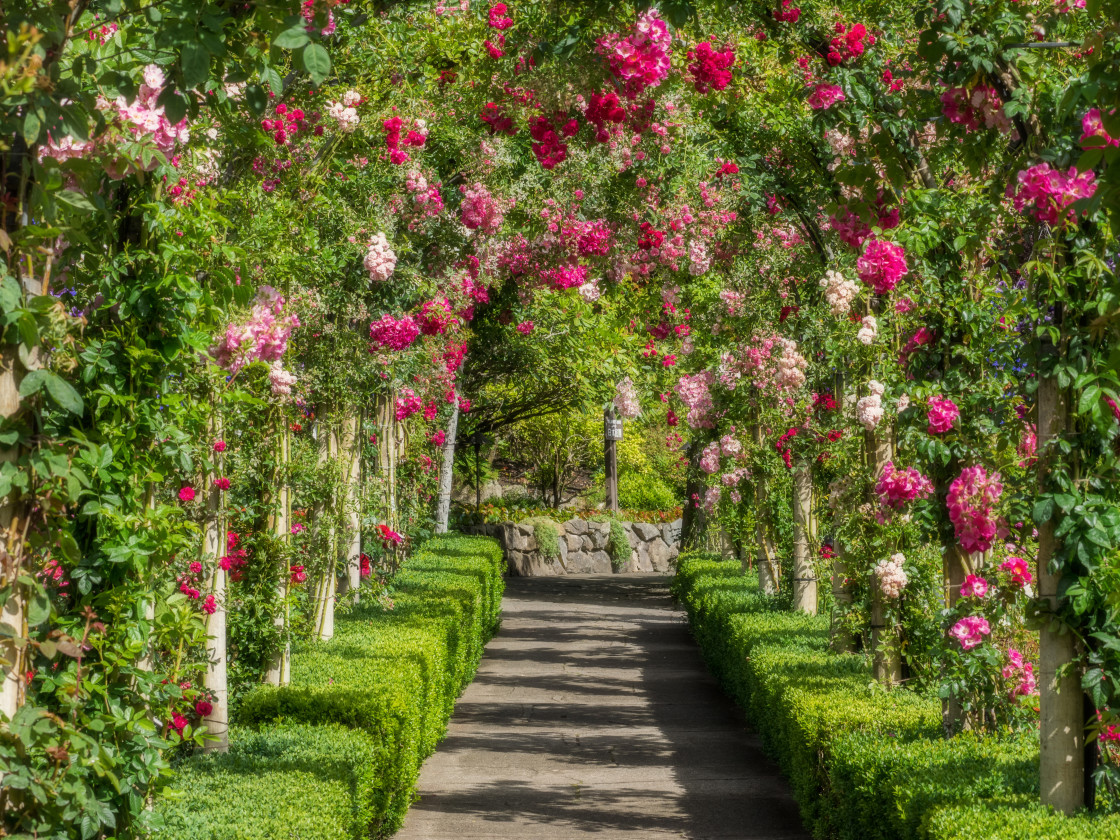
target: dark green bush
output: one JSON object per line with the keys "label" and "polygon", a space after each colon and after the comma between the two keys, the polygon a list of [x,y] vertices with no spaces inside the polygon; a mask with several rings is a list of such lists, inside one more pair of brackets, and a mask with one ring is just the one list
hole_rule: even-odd
{"label": "dark green bush", "polygon": [[182,840],[345,840],[366,835],[377,815],[378,767],[386,762],[383,748],[374,737],[343,726],[276,725],[258,731],[232,728],[230,753],[198,755],[178,765],[174,786],[176,797],[162,800],[159,809],[168,826],[167,836]]}
{"label": "dark green bush", "polygon": [[[473,677],[485,643],[498,628],[503,589],[501,548],[492,540],[458,535],[433,538],[409,561],[393,581],[393,609],[369,603],[337,619],[335,637],[329,642],[304,644],[293,652],[291,686],[256,688],[244,697],[229,756],[197,756],[184,763],[181,777],[185,799],[166,801],[159,806],[169,825],[167,836],[189,840],[253,840],[269,837],[309,840],[386,836],[397,829],[413,799],[420,765],[442,738],[456,698]],[[296,744],[295,732],[306,734],[306,744]],[[307,815],[297,819],[291,812],[299,808]]]}
{"label": "dark green bush", "polygon": [[875,685],[864,657],[828,651],[828,618],[777,612],[775,600],[760,592],[756,575],[743,573],[738,562],[697,554],[681,556],[672,593],[684,605],[708,666],[746,713],[790,779],[806,824],[816,837],[849,840],[1058,840],[1120,840],[1120,817],[1057,817],[1038,805],[1038,736],[1034,734],[984,738],[963,736],[947,741],[940,737],[940,702],[902,690],[887,693]]}

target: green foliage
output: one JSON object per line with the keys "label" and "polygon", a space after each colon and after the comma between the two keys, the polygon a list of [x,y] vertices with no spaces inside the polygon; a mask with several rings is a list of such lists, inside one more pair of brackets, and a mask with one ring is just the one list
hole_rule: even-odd
{"label": "green foliage", "polygon": [[[205,790],[204,807],[188,806],[199,813],[185,816],[186,806],[168,799],[159,807],[169,821],[186,819],[193,837],[223,840],[230,838],[306,836],[289,834],[286,799],[321,771],[330,785],[347,781],[343,796],[322,798],[312,792],[302,792],[293,800],[314,809],[319,825],[309,837],[366,837],[371,830],[386,836],[398,827],[413,798],[420,765],[442,737],[455,700],[474,674],[486,640],[498,629],[502,591],[502,552],[493,540],[454,535],[432,538],[408,561],[394,580],[392,607],[365,603],[338,620],[332,641],[298,646],[292,657],[292,685],[280,688],[263,686],[249,693],[241,704],[240,724],[259,727],[259,733],[237,746],[242,729],[234,730],[231,756],[193,758],[184,777],[186,792]],[[223,777],[235,769],[267,790],[265,817],[256,806],[255,784],[245,783],[239,796],[221,794]],[[274,723],[297,724],[313,736],[309,745],[290,752],[294,729],[275,728]],[[221,815],[258,810],[245,835],[240,822]],[[353,749],[336,750],[342,743],[353,743]]]}
{"label": "green foliage", "polygon": [[558,559],[560,555],[559,534],[559,528],[554,521],[544,517],[533,517],[525,520],[523,524],[532,526],[537,543],[537,549],[541,556],[547,559]]}
{"label": "green foliage", "polygon": [[680,500],[671,488],[663,481],[654,475],[646,475],[630,473],[622,473],[619,478],[619,504],[624,508],[642,510],[672,510],[679,506]]}
{"label": "green foliage", "polygon": [[954,840],[1059,838],[1065,840],[1119,835],[1120,818],[1055,817],[1032,803],[1038,798],[1038,748],[1036,735],[962,736],[946,741],[940,737],[940,703],[905,690],[887,692],[874,686],[867,662],[862,657],[828,652],[828,618],[775,612],[776,600],[760,593],[755,575],[743,573],[738,563],[697,554],[681,556],[671,591],[687,610],[693,632],[712,671],[746,712],[789,778],[807,824],[816,836],[860,840]]}
{"label": "green foliage", "polygon": [[192,757],[176,767],[175,795],[160,802],[159,812],[167,826],[154,837],[173,837],[177,840],[268,840],[299,837],[303,840],[340,840],[368,836],[368,829],[376,818],[381,786],[376,770],[385,763],[385,745],[365,732],[340,725],[277,724],[256,731],[235,727],[230,730],[231,746],[228,754],[211,753]]}
{"label": "green foliage", "polygon": [[612,517],[609,521],[610,528],[607,546],[607,552],[610,556],[612,567],[615,571],[620,571],[631,558],[631,546],[625,529],[619,519]]}

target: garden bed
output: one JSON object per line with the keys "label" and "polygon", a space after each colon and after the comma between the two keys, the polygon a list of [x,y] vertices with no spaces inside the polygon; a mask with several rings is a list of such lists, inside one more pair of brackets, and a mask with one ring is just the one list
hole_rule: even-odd
{"label": "garden bed", "polygon": [[828,650],[828,618],[778,612],[772,600],[760,592],[756,575],[743,573],[738,563],[695,554],[681,559],[672,590],[688,612],[690,624],[709,667],[740,706],[790,780],[807,828],[817,837],[850,840],[1115,840],[1120,837],[1120,816],[1064,817],[1038,805],[1038,733],[988,737],[963,736],[947,741],[940,737],[940,702],[901,690],[888,693],[874,686],[869,666],[862,656],[834,654]]}
{"label": "garden bed", "polygon": [[262,686],[245,697],[237,726],[232,727],[230,753],[191,756],[178,767],[175,792],[156,806],[167,824],[160,835],[177,840],[329,840],[389,835],[397,829],[413,800],[420,766],[442,738],[457,696],[473,677],[485,643],[498,628],[503,587],[501,550],[493,541],[477,537],[449,536],[429,540],[393,580],[393,609],[369,603],[338,619],[335,637],[329,642],[304,645],[292,654],[292,684],[281,688]]}

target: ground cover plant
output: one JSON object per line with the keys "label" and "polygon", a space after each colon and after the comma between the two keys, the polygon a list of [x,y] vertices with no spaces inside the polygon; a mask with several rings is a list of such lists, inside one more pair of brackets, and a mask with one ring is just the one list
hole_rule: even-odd
{"label": "ground cover plant", "polygon": [[[753,570],[794,629],[812,627],[881,685],[884,708],[904,717],[936,697],[937,755],[982,756],[999,738],[1039,740],[1023,767],[1055,826],[1080,809],[1108,812],[1118,800],[1120,737],[1120,285],[1115,270],[1120,186],[1120,5],[1112,0],[947,0],[891,2],[407,3],[261,0],[247,6],[177,0],[7,0],[0,14],[0,551],[0,825],[10,836],[143,837],[160,793],[196,752],[228,750],[230,726],[282,701],[352,726],[381,715],[372,700],[316,698],[299,654],[341,636],[352,615],[383,608],[419,572],[409,563],[418,545],[448,528],[454,475],[488,436],[510,433],[539,454],[534,484],[558,507],[576,446],[533,432],[613,411],[657,446],[633,453],[628,505],[680,505],[686,545],[720,545]],[[958,820],[1025,826],[1017,810],[975,806]],[[450,595],[422,618],[438,634],[458,609]],[[332,785],[365,786],[366,775],[327,762]],[[430,717],[410,723],[420,756],[437,730]],[[245,748],[264,755],[287,737],[276,733]],[[948,812],[928,808],[930,826],[958,825]]]}

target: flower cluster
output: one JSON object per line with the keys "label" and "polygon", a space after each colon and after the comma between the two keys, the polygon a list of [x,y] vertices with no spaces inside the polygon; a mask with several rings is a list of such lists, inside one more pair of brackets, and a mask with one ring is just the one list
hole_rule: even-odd
{"label": "flower cluster", "polygon": [[689,272],[692,276],[700,276],[706,273],[710,269],[712,258],[705,242],[701,239],[693,239],[689,245],[689,257],[690,261]]}
{"label": "flower cluster", "polygon": [[286,145],[291,137],[305,128],[306,117],[303,110],[299,108],[289,109],[285,103],[280,103],[275,108],[276,119],[262,119],[261,126],[264,130],[273,132],[273,138],[277,145]]}
{"label": "flower cluster", "polygon": [[327,115],[336,122],[338,130],[345,134],[353,133],[358,127],[360,120],[356,107],[362,100],[361,94],[351,89],[345,93],[340,101],[333,101],[328,104]]}
{"label": "flower cluster", "polygon": [[629,98],[635,98],[648,88],[657,87],[670,73],[670,50],[672,38],[665,23],[655,9],[649,9],[639,17],[631,34],[625,37],[612,33],[599,39],[597,50],[606,57],[612,74],[622,81],[624,94]]}
{"label": "flower cluster", "polygon": [[1033,580],[1033,576],[1028,562],[1025,558],[1017,556],[1012,556],[999,565],[999,569],[1008,574],[1013,584],[1022,587],[1030,584]]}
{"label": "flower cluster", "polygon": [[778,387],[785,390],[795,390],[805,384],[806,380],[805,372],[808,367],[808,362],[798,351],[796,342],[790,339],[780,338],[776,340],[782,349],[781,354],[777,361],[777,372],[775,381]]}
{"label": "flower cluster", "polygon": [[862,317],[861,326],[857,334],[857,340],[861,343],[868,346],[872,344],[878,335],[877,322],[876,318],[872,314]]}
{"label": "flower cluster", "polygon": [[888,558],[879,562],[874,570],[881,591],[885,597],[892,599],[898,599],[909,581],[908,576],[904,569],[905,558],[903,554],[897,553]]}
{"label": "flower cluster", "polygon": [[505,209],[502,203],[493,197],[486,187],[477,182],[471,186],[461,186],[460,191],[463,196],[460,209],[462,224],[470,230],[479,230],[484,233],[493,234],[499,230],[504,219]]}
{"label": "flower cluster", "polygon": [[982,599],[987,595],[989,587],[988,581],[984,578],[973,574],[968,574],[960,587],[960,596],[963,598],[973,598]]}
{"label": "flower cluster", "polygon": [[[836,232],[841,240],[853,248],[861,248],[872,232],[871,224],[865,222],[861,216],[846,205],[842,205],[837,212],[829,217],[829,227]],[[879,201],[876,206],[877,212],[876,223],[880,229],[887,230],[899,227],[900,213],[897,207],[886,210]]]}
{"label": "flower cluster", "polygon": [[598,285],[598,279],[593,279],[585,282],[577,288],[581,297],[588,303],[593,303],[598,300],[601,295],[601,291]]}
{"label": "flower cluster", "polygon": [[717,442],[712,442],[706,446],[702,453],[699,463],[701,470],[708,474],[713,474],[719,471],[720,467],[720,444]]}
{"label": "flower cluster", "polygon": [[998,472],[989,476],[982,466],[967,467],[951,484],[946,499],[950,518],[961,546],[968,553],[988,551],[996,534],[997,527],[992,508],[997,504],[1002,493],[1002,485]]}
{"label": "flower cluster", "polygon": [[369,275],[371,282],[383,282],[389,279],[395,271],[397,256],[390,246],[385,234],[383,232],[376,234],[371,240],[364,261],[364,266]]}
{"label": "flower cluster", "polygon": [[624,122],[627,114],[621,105],[618,95],[613,90],[603,93],[591,93],[584,114],[587,121],[596,127],[596,140],[602,143],[609,142],[611,135],[608,124],[618,125]]}
{"label": "flower cluster", "polygon": [[406,126],[405,121],[398,115],[383,121],[382,126],[385,133],[385,143],[389,154],[390,162],[395,165],[400,165],[410,160],[410,155],[402,149],[402,145],[417,148],[423,147],[428,139],[425,124],[421,121],[416,121],[414,129],[405,130]]}
{"label": "flower cluster", "polygon": [[990,635],[991,630],[988,622],[985,618],[977,616],[969,616],[961,619],[950,628],[949,635],[958,641],[964,650],[970,650],[980,645],[983,641],[984,636]]}
{"label": "flower cluster", "polygon": [[688,68],[693,77],[695,90],[703,95],[711,90],[721,91],[727,87],[732,78],[731,69],[735,61],[735,54],[733,49],[729,47],[722,51],[715,50],[709,41],[699,43],[693,50],[689,50],[687,56],[689,63]]}
{"label": "flower cluster", "polygon": [[210,349],[219,365],[235,374],[252,361],[272,362],[280,360],[284,355],[292,330],[301,324],[295,314],[284,314],[285,299],[270,286],[262,286],[258,291],[248,321],[242,325],[231,323],[219,343]]}
{"label": "flower cluster", "polygon": [[838,317],[847,315],[858,292],[859,287],[854,281],[845,279],[840,272],[829,270],[824,278],[820,279],[820,285],[824,290],[824,296],[832,314]]}
{"label": "flower cluster", "polygon": [[239,547],[240,535],[233,531],[228,531],[226,541],[226,554],[219,559],[218,564],[221,569],[231,573],[230,580],[235,582],[241,580],[243,573],[242,568],[248,564],[248,551],[243,547]]}
{"label": "flower cluster", "polygon": [[402,421],[413,415],[421,410],[423,406],[421,398],[410,388],[403,388],[395,403],[395,417],[397,421]]}
{"label": "flower cluster", "polygon": [[1017,184],[1008,185],[1008,194],[1013,197],[1016,211],[1029,211],[1037,221],[1053,225],[1063,222],[1070,216],[1070,207],[1076,201],[1094,196],[1097,188],[1094,172],[1090,169],[1078,174],[1076,167],[1071,167],[1066,173],[1051,168],[1048,163],[1041,163],[1017,173]]}
{"label": "flower cluster", "polygon": [[866,241],[864,252],[857,261],[857,270],[859,278],[874,290],[876,294],[887,294],[895,288],[902,276],[909,272],[904,248],[894,243],[873,238]]}
{"label": "flower cluster", "polygon": [[497,30],[503,31],[509,28],[513,25],[513,20],[508,15],[508,8],[506,4],[500,2],[493,5],[490,9],[488,15],[488,26]]}
{"label": "flower cluster", "polygon": [[691,428],[710,428],[711,422],[707,416],[714,406],[710,391],[714,378],[710,371],[702,371],[694,375],[683,375],[674,387],[675,392],[688,409],[686,421]]}
{"label": "flower cluster", "polygon": [[884,507],[900,511],[908,504],[917,499],[925,498],[932,494],[934,488],[931,481],[912,466],[904,470],[896,470],[892,462],[887,462],[875,487],[875,491]]}
{"label": "flower cluster", "polygon": [[1103,149],[1109,146],[1120,146],[1120,140],[1112,138],[1104,127],[1100,109],[1092,108],[1082,117],[1082,134],[1079,141],[1084,149]]}
{"label": "flower cluster", "polygon": [[283,400],[291,395],[292,389],[297,380],[296,376],[284,369],[282,360],[276,360],[271,363],[269,375],[271,391],[274,397]]}
{"label": "flower cluster", "polygon": [[549,171],[566,159],[568,147],[560,138],[560,133],[569,138],[578,132],[578,122],[574,119],[568,120],[560,126],[559,133],[550,120],[544,116],[537,116],[529,121],[529,129],[532,140],[531,148],[542,168]]}
{"label": "flower cluster", "polygon": [[420,326],[410,315],[397,319],[387,313],[370,325],[371,352],[381,349],[400,351],[409,347],[419,335],[421,331]]}
{"label": "flower cluster", "polygon": [[943,113],[950,122],[964,126],[967,131],[976,131],[982,128],[996,129],[1005,134],[1012,132],[1012,123],[1006,115],[1001,98],[994,88],[984,85],[978,85],[971,90],[959,87],[947,89],[942,95],[941,100]]}
{"label": "flower cluster", "polygon": [[797,23],[801,11],[799,7],[792,7],[792,0],[781,0],[780,8],[773,12],[774,19],[781,22]]}
{"label": "flower cluster", "polygon": [[491,135],[499,133],[513,136],[518,132],[511,117],[506,114],[500,106],[493,102],[488,102],[480,113],[480,118],[487,126]]}
{"label": "flower cluster", "polygon": [[951,430],[960,416],[959,408],[951,399],[934,395],[928,400],[928,430],[930,434],[942,434]]}
{"label": "flower cluster", "polygon": [[823,83],[816,84],[806,100],[809,107],[815,110],[827,109],[836,103],[845,101],[846,97],[842,88],[838,85]]}
{"label": "flower cluster", "polygon": [[858,421],[866,430],[871,431],[875,429],[881,421],[884,415],[884,410],[882,406],[882,396],[885,391],[885,385],[875,380],[870,380],[869,385],[870,394],[858,400],[856,407]]}
{"label": "flower cluster", "polygon": [[1010,695],[1011,699],[1015,699],[1021,696],[1028,696],[1037,693],[1038,688],[1033,663],[1025,660],[1020,652],[1013,648],[1008,648],[1008,664],[1001,669],[1001,676],[1008,681],[1014,681],[1015,685],[1011,688]]}
{"label": "flower cluster", "polygon": [[622,418],[627,419],[633,419],[639,416],[641,412],[638,391],[628,375],[618,383],[613,403]]}
{"label": "flower cluster", "polygon": [[850,27],[845,27],[843,23],[837,22],[834,28],[835,35],[830,42],[830,50],[826,57],[829,64],[833,66],[839,65],[845,61],[857,58],[863,55],[867,47],[875,44],[875,36],[868,33],[865,26],[859,23],[854,24]]}
{"label": "flower cluster", "polygon": [[384,549],[388,550],[402,543],[403,539],[402,535],[394,531],[385,524],[378,524],[375,529],[378,537],[381,541]]}
{"label": "flower cluster", "polygon": [[425,302],[422,306],[417,320],[421,332],[428,336],[441,335],[456,325],[457,319],[449,301],[445,297]]}

